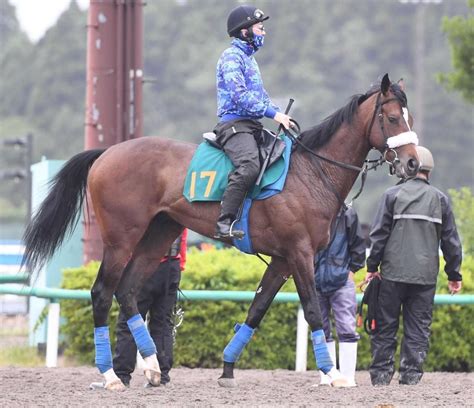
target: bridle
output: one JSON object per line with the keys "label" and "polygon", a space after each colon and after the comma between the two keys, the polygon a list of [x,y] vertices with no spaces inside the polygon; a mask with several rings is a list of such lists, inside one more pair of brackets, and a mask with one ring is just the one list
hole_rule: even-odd
{"label": "bridle", "polygon": [[[398,154],[395,148],[408,143],[413,143],[418,144],[418,139],[415,133],[411,131],[408,121],[408,111],[402,107],[406,123],[410,131],[394,136],[389,136],[386,131],[384,122],[382,109],[385,104],[395,101],[400,103],[400,100],[396,97],[390,98],[381,102],[381,98],[382,92],[379,92],[377,96],[375,108],[366,136],[367,140],[369,140],[375,119],[377,117],[382,134],[384,138],[384,149],[382,153],[383,162],[388,162],[390,175],[394,174],[396,165],[400,163],[400,159],[398,158]],[[393,155],[393,159],[389,161],[388,156],[389,152]]]}
{"label": "bridle", "polygon": [[[410,130],[401,134],[394,136],[387,135],[383,119],[383,115],[382,106],[390,102],[396,101],[400,103],[399,99],[395,97],[390,98],[381,102],[382,91],[378,91],[375,107],[366,137],[370,141],[370,135],[377,116],[378,120],[385,142],[384,149],[379,159],[371,160],[365,159],[363,167],[352,165],[328,158],[315,152],[302,143],[299,139],[300,127],[296,121],[292,120],[297,132],[294,135],[290,130],[284,129],[285,135],[291,139],[293,143],[299,146],[312,155],[322,160],[342,168],[358,172],[362,172],[360,189],[352,199],[351,202],[358,198],[362,192],[366,179],[369,170],[375,170],[385,162],[389,163],[389,170],[391,175],[393,175],[395,166],[401,162],[395,148],[409,143],[419,144],[415,133]],[[342,207],[346,208],[346,204],[332,183],[328,181],[329,177],[325,170],[320,163],[316,161],[317,169],[326,177],[320,177],[326,187],[333,192]],[[387,155],[391,152],[394,156],[393,160],[388,160]],[[408,116],[408,112],[404,110],[404,118],[409,128],[408,121],[408,117],[405,117],[405,111]]]}

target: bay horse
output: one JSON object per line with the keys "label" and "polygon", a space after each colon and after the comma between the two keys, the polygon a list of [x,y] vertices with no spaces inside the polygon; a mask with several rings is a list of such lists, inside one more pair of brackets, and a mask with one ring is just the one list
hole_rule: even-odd
{"label": "bay horse", "polygon": [[[49,193],[25,231],[24,240],[26,248],[23,261],[31,273],[47,261],[75,227],[88,188],[103,240],[103,259],[91,291],[93,311],[96,364],[105,379],[105,389],[120,390],[125,387],[113,371],[107,319],[114,295],[126,316],[137,346],[145,361],[145,375],[152,386],[160,383],[160,372],[154,345],[137,308],[136,297],[141,285],[153,272],[172,243],[185,227],[212,238],[220,203],[198,202],[190,203],[182,196],[186,171],[196,148],[194,144],[159,138],[146,137],[123,142],[109,148],[81,152],[67,162],[53,180]],[[419,165],[415,147],[417,140],[409,125],[406,96],[400,84],[392,83],[386,74],[376,89],[352,97],[347,105],[338,110],[318,125],[302,133],[299,138],[298,148],[293,152],[285,187],[281,193],[265,200],[254,202],[250,212],[249,232],[256,252],[270,256],[271,260],[261,280],[244,324],[236,327],[236,334],[224,351],[224,369],[218,383],[223,386],[235,386],[234,365],[243,349],[262,320],[274,297],[289,277],[293,277],[305,316],[312,332],[313,345],[317,366],[333,380],[333,385],[345,385],[344,380],[333,366],[327,350],[314,280],[314,255],[328,244],[330,225],[355,181],[370,149],[378,149],[399,175],[414,176]],[[322,156],[331,161],[321,160]]]}

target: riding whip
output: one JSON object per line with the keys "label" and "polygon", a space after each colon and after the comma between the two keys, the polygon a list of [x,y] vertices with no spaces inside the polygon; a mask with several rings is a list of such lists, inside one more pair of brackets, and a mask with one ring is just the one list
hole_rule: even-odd
{"label": "riding whip", "polygon": [[[277,139],[280,133],[283,129],[283,125],[281,123],[278,128],[278,130],[269,153],[265,159],[256,182],[257,187],[260,183],[263,177],[263,175],[268,165],[270,159],[275,147]],[[293,103],[294,103],[294,99],[290,98],[287,106],[285,110],[285,113],[287,116],[289,112]]]}

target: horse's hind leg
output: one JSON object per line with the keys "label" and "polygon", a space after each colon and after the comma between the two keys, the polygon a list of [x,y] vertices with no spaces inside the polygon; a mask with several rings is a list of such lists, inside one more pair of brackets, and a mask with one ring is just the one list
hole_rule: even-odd
{"label": "horse's hind leg", "polygon": [[260,323],[272,302],[275,296],[286,281],[290,273],[286,261],[281,258],[274,257],[265,272],[261,280],[252,303],[249,309],[246,320],[244,324],[235,326],[235,334],[224,350],[224,367],[222,376],[218,380],[218,385],[225,387],[235,387],[236,383],[233,375],[235,363],[246,345],[250,340],[256,328]]}
{"label": "horse's hind leg", "polygon": [[107,323],[109,311],[112,304],[113,296],[115,290],[121,277],[124,266],[127,262],[130,253],[123,249],[105,247],[104,252],[103,259],[96,279],[91,290],[94,324],[95,361],[100,373],[104,375],[105,381],[105,388],[113,390],[121,390],[125,387],[113,371],[112,362],[112,357],[109,334],[109,329]]}
{"label": "horse's hind leg", "polygon": [[184,228],[164,214],[158,214],[151,222],[145,234],[135,249],[134,253],[122,276],[121,280],[115,294],[123,315],[132,334],[138,349],[145,362],[144,373],[150,384],[158,386],[161,380],[160,369],[156,353],[156,347],[145,325],[144,320],[137,307],[137,297],[142,285],[158,267],[161,260],[172,244]]}

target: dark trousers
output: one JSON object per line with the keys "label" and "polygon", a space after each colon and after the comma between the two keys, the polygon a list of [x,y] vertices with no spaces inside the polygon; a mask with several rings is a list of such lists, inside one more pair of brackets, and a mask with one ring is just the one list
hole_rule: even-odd
{"label": "dark trousers", "polygon": [[[252,120],[240,120],[221,123],[216,126],[215,131],[217,135],[217,140],[221,145],[223,150],[230,159],[235,167],[235,170],[229,174],[228,185],[223,196],[222,203],[221,216],[235,218],[247,192],[252,189],[258,176],[260,169],[260,163],[258,146],[254,134],[261,132],[262,126],[258,121]],[[237,133],[232,134],[234,128]]]}
{"label": "dark trousers", "polygon": [[382,279],[380,286],[377,315],[378,331],[371,336],[372,362],[370,368],[370,374],[373,385],[389,385],[394,373],[394,357],[397,345],[396,337],[399,324],[400,309],[402,309],[404,333],[400,353],[400,373],[399,382],[403,384],[416,384],[420,381],[423,374],[423,364],[428,351],[430,331],[434,298],[436,285],[420,285],[397,282]]}
{"label": "dark trousers", "polygon": [[[161,370],[161,384],[170,382],[169,372],[173,363],[173,327],[172,314],[176,303],[179,284],[181,275],[179,259],[170,259],[161,263],[159,267],[143,286],[137,299],[138,309],[144,320],[149,312],[148,329],[157,349],[157,355]],[[126,317],[120,311],[116,328],[116,339],[115,356],[113,362],[114,371],[124,384],[129,384],[131,375],[135,368],[137,350],[135,342],[128,327]]]}

